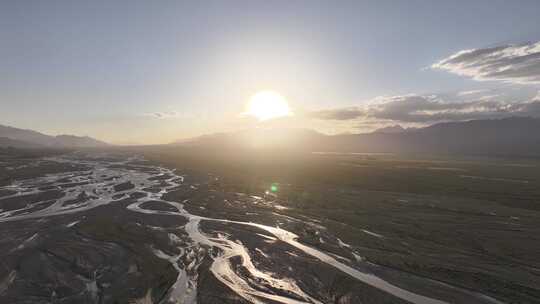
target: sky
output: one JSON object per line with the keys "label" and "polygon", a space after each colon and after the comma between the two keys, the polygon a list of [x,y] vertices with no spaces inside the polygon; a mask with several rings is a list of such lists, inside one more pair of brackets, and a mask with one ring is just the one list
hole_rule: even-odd
{"label": "sky", "polygon": [[[0,0],[0,124],[37,130],[49,134],[89,135],[116,144],[165,143],[204,134],[258,127],[290,127],[307,128],[330,134],[367,132],[390,125],[421,126],[444,121],[505,117],[515,115],[540,116],[540,1],[413,1],[182,1],[16,1]],[[276,91],[287,99],[295,115],[263,122],[242,115],[251,96],[262,90]]]}

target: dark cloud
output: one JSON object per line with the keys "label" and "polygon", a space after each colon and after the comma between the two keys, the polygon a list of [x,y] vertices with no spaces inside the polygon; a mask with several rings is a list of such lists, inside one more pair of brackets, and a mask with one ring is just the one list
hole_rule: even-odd
{"label": "dark cloud", "polygon": [[447,121],[459,121],[477,119],[485,119],[500,118],[512,116],[540,116],[540,100],[538,97],[526,102],[503,102],[480,97],[476,100],[468,101],[455,101],[449,102],[435,95],[426,96],[416,95],[405,95],[403,96],[398,96],[378,98],[375,103],[362,107],[327,110],[314,112],[309,115],[312,117],[324,120],[350,120],[358,122],[375,121],[379,122],[384,121],[390,121],[398,123],[426,124]]}
{"label": "dark cloud", "polygon": [[540,84],[540,42],[517,45],[508,45],[489,48],[468,50],[461,51],[432,65],[432,68],[444,70],[460,75],[468,76],[478,80],[498,80],[512,83],[531,84]]}
{"label": "dark cloud", "polygon": [[324,120],[350,120],[355,119],[365,114],[365,112],[359,108],[351,107],[353,108],[348,108],[334,109],[311,112],[307,115],[313,118]]}
{"label": "dark cloud", "polygon": [[540,100],[534,100],[536,101],[531,101],[533,102],[523,104],[520,109],[520,113],[525,114],[523,115],[531,116],[540,117]]}
{"label": "dark cloud", "polygon": [[367,109],[369,116],[379,119],[384,119],[402,122],[427,123],[442,121],[453,121],[473,119],[494,118],[503,116],[515,111],[514,106],[500,102],[486,100],[482,100],[462,102],[447,102],[435,96],[423,96],[413,95],[411,96],[403,96],[391,97],[385,102],[372,106]]}

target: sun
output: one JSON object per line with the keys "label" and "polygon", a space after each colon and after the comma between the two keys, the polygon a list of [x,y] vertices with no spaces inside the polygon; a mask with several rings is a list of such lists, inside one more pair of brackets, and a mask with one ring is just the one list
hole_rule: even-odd
{"label": "sun", "polygon": [[283,96],[276,92],[272,91],[260,91],[251,97],[249,101],[246,114],[254,117],[261,121],[292,115],[291,111],[288,104],[286,100]]}

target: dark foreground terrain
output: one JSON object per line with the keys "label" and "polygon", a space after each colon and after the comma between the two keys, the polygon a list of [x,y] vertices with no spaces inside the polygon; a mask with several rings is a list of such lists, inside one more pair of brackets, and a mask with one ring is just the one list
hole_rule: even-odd
{"label": "dark foreground terrain", "polygon": [[147,148],[134,151],[78,153],[47,156],[7,154],[0,158],[0,303],[540,303],[540,163],[534,160],[401,158],[388,155],[308,154],[284,156],[278,152],[245,154],[222,151],[209,154],[175,148]]}

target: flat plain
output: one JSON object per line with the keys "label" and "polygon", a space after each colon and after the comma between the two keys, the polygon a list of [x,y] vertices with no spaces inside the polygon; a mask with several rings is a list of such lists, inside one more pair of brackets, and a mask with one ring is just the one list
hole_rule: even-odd
{"label": "flat plain", "polygon": [[540,173],[538,160],[378,154],[314,153],[271,151],[201,151],[196,149],[169,147],[152,147],[49,155],[8,153],[2,156],[0,174],[0,223],[2,267],[0,271],[0,300],[11,303],[221,303],[538,303],[540,296]]}

